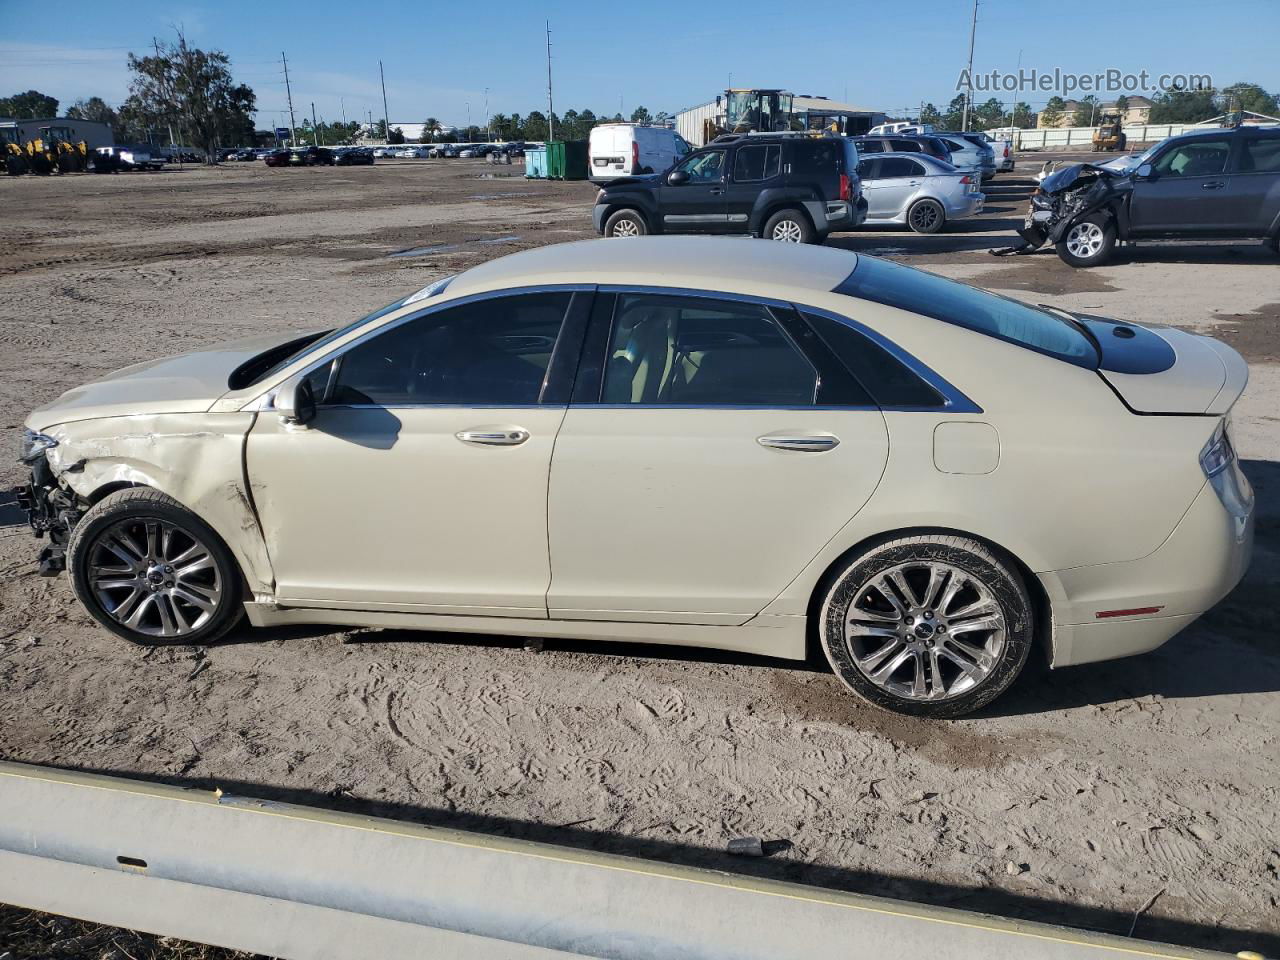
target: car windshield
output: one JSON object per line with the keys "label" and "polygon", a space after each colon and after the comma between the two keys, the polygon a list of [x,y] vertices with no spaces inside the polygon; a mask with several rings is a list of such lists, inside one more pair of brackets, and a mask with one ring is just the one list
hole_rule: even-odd
{"label": "car windshield", "polygon": [[1092,341],[1065,317],[927,272],[880,259],[860,255],[856,268],[835,292],[868,300],[920,314],[1010,342],[1088,369],[1097,369],[1099,359]]}

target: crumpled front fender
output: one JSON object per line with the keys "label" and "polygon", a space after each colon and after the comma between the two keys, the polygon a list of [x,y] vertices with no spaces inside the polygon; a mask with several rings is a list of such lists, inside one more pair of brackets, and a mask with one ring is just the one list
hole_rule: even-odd
{"label": "crumpled front fender", "polygon": [[79,421],[49,427],[44,431],[59,442],[45,455],[56,478],[85,500],[95,500],[103,489],[126,485],[146,486],[166,493],[209,524],[222,538],[239,563],[252,595],[272,592],[274,578],[255,510],[245,483],[243,445],[256,416],[253,412],[146,415]]}

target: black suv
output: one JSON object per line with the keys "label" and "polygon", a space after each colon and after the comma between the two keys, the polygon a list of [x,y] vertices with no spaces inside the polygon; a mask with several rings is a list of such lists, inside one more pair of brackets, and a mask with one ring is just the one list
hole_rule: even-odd
{"label": "black suv", "polygon": [[663,174],[617,178],[599,192],[593,214],[596,231],[607,237],[626,237],[657,233],[702,233],[745,234],[790,242],[822,242],[830,232],[852,230],[865,220],[867,207],[856,172],[858,157],[854,143],[846,138],[780,134],[725,135],[681,159]]}

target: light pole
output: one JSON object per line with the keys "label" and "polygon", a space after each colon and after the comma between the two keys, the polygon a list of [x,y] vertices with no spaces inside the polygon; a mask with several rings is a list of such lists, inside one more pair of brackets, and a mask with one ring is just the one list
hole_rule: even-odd
{"label": "light pole", "polygon": [[467,121],[466,128],[468,137],[470,136],[471,122],[470,106],[469,101],[465,103],[466,109],[466,113]]}
{"label": "light pole", "polygon": [[489,116],[488,100],[489,88],[485,86],[484,92],[485,133],[486,141],[487,142],[492,139],[489,122],[490,114]]}

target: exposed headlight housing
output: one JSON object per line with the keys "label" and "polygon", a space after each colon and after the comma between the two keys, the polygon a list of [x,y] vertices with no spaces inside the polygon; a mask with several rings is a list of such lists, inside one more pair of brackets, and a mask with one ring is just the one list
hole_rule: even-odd
{"label": "exposed headlight housing", "polygon": [[48,450],[59,445],[59,441],[53,437],[24,428],[20,445],[19,460],[23,463],[29,464],[34,462]]}

